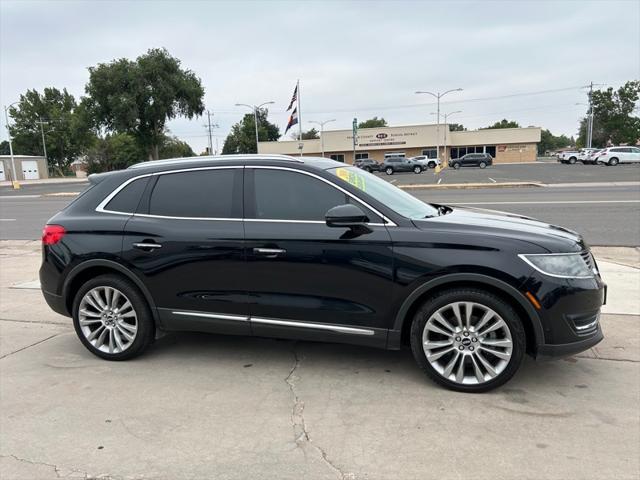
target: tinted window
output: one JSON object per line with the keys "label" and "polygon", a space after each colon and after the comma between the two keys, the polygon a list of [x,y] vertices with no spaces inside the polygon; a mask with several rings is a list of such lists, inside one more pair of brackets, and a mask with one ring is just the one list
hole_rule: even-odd
{"label": "tinted window", "polygon": [[263,219],[296,220],[307,220],[324,221],[326,212],[333,207],[347,203],[347,196],[335,188],[322,181],[304,174],[280,170],[254,169],[254,185],[256,208],[256,218]]}
{"label": "tinted window", "polygon": [[149,213],[155,215],[180,217],[215,218],[233,218],[232,211],[235,175],[238,170],[232,169],[218,169],[214,170],[205,170],[159,175],[157,182],[151,195]]}
{"label": "tinted window", "polygon": [[135,213],[145,188],[149,179],[149,177],[139,179],[135,180],[127,185],[106,205],[105,209],[107,210],[128,213]]}

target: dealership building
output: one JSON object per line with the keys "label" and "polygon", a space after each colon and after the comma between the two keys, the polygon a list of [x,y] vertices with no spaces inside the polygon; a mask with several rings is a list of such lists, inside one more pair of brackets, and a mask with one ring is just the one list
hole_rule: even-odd
{"label": "dealership building", "polygon": [[410,157],[423,155],[433,158],[437,158],[436,145],[440,146],[440,159],[458,158],[468,153],[489,153],[496,163],[529,162],[536,161],[537,146],[541,138],[541,129],[536,127],[497,129],[487,129],[471,131],[448,131],[448,125],[423,124],[416,125],[359,129],[357,133],[355,151],[353,145],[353,135],[351,130],[341,130],[325,131],[319,140],[259,142],[259,153],[317,156],[324,152],[324,156],[348,163],[353,163],[353,159],[371,158],[379,162],[390,156],[401,156]]}

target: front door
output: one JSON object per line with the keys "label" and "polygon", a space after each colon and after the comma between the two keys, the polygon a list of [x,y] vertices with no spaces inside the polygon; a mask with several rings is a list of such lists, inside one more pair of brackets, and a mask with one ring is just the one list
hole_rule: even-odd
{"label": "front door", "polygon": [[[245,174],[245,231],[247,258],[246,284],[249,298],[252,331],[254,335],[358,343],[385,346],[392,297],[392,274],[393,260],[390,236],[380,217],[357,201],[345,191],[316,175],[282,167],[246,167]],[[347,228],[329,228],[325,222],[325,214],[331,207],[351,202],[361,207],[370,218],[370,233],[357,235]]]}
{"label": "front door", "polygon": [[155,301],[164,328],[170,330],[191,330],[238,334],[250,334],[244,270],[244,237],[242,217],[242,167],[209,167],[200,169],[171,173],[161,173],[153,176],[146,189],[136,213],[126,224],[123,239],[123,257],[148,288]]}

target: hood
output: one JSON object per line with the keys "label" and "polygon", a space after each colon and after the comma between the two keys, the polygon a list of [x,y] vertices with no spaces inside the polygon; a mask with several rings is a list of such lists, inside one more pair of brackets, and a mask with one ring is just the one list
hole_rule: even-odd
{"label": "hood", "polygon": [[576,252],[586,248],[582,237],[574,231],[527,217],[509,213],[468,207],[457,207],[448,207],[450,212],[440,216],[413,221],[418,228],[426,230],[438,229],[467,234],[495,236],[511,238],[534,244],[552,253]]}

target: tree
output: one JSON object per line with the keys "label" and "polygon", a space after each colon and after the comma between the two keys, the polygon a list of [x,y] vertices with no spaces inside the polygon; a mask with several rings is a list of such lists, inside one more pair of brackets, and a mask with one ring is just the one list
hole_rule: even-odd
{"label": "tree", "polygon": [[188,143],[184,142],[173,136],[166,136],[159,149],[159,159],[191,157],[196,155]]}
{"label": "tree", "polygon": [[124,58],[89,68],[90,77],[85,89],[87,96],[85,100],[94,117],[97,126],[105,128],[108,132],[127,133],[133,136],[139,144],[147,153],[149,159],[158,159],[160,149],[166,130],[166,121],[181,116],[191,119],[202,114],[204,110],[203,97],[205,92],[200,80],[193,71],[182,69],[180,60],[170,55],[166,49],[150,49],[147,53],[132,61]]}
{"label": "tree", "polygon": [[454,123],[450,123],[449,126],[449,131],[466,131],[466,129],[462,124]]}
{"label": "tree", "polygon": [[494,124],[484,128],[485,129],[493,129],[514,128],[521,128],[519,124],[517,122],[504,119],[500,121],[495,123]]}
{"label": "tree", "polygon": [[572,140],[564,135],[555,136],[547,129],[541,130],[541,140],[538,145],[538,154],[543,155],[547,152],[557,150],[561,148],[567,147],[572,145]]}
{"label": "tree", "polygon": [[[229,134],[225,140],[222,152],[222,154],[235,154],[256,153],[255,123],[253,113],[245,114],[241,121],[233,125]],[[278,127],[268,121],[268,109],[259,109],[257,114],[258,118],[258,133],[260,141],[277,141],[280,136],[280,132]]]}
{"label": "tree", "polygon": [[387,123],[385,119],[381,117],[381,118],[374,116],[373,118],[363,121],[358,124],[358,128],[373,128],[386,127]]}
{"label": "tree", "polygon": [[14,153],[26,155],[44,155],[41,126],[39,122],[47,122],[42,125],[44,131],[46,148],[49,165],[61,174],[68,168],[69,164],[79,156],[94,139],[94,134],[87,120],[86,113],[83,108],[78,105],[74,97],[65,90],[61,91],[55,88],[45,88],[42,94],[35,90],[27,90],[25,94],[21,95],[17,104],[9,109],[9,114],[13,120],[10,130],[13,141]]}
{"label": "tree", "polygon": [[[311,129],[307,131],[303,131],[301,136],[302,140],[306,140],[317,139],[319,138],[319,133],[315,128],[311,128]],[[297,140],[298,138],[298,133],[294,132],[293,131],[290,135],[291,139]]]}
{"label": "tree", "polygon": [[96,138],[92,147],[88,151],[86,156],[87,168],[88,173],[95,173],[123,169],[133,164],[141,162],[145,157],[145,151],[140,146],[134,136],[125,133],[107,134],[104,138]]}
{"label": "tree", "polygon": [[[640,138],[640,118],[633,114],[640,96],[640,81],[636,80],[627,82],[616,91],[611,87],[606,90],[597,90],[592,93],[593,112],[594,110],[592,146],[604,147],[610,144],[616,145],[621,144],[635,144]],[[586,119],[583,118],[580,123],[577,145],[586,146]]]}
{"label": "tree", "polygon": [[10,153],[10,146],[8,141],[7,140],[3,140],[5,141],[0,142],[0,155],[9,155]]}

